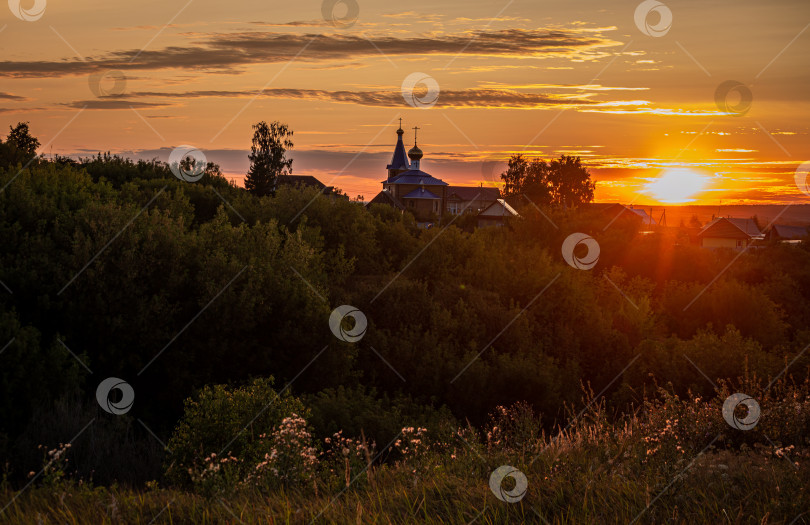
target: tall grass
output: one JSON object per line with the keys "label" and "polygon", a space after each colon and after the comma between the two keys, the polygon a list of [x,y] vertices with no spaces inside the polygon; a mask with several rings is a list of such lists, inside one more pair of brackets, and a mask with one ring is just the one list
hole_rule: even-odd
{"label": "tall grass", "polygon": [[[526,404],[497,408],[485,428],[406,428],[381,455],[366,441],[332,436],[307,476],[296,463],[295,480],[267,475],[183,491],[151,483],[141,490],[93,486],[56,472],[21,493],[4,486],[2,505],[13,499],[0,518],[7,523],[456,523],[728,523],[791,524],[810,523],[810,383],[780,379],[769,388],[756,378],[742,381],[733,390],[723,382],[712,400],[689,395],[681,399],[663,388],[634,411],[616,419],[608,414],[605,399],[584,398],[585,410],[573,411],[566,425],[549,434],[543,431],[539,419]],[[728,425],[721,414],[723,400],[735,390],[754,396],[763,410],[755,428],[744,432]],[[497,498],[489,486],[490,473],[500,465],[509,465],[525,474],[529,487],[521,500],[511,504]],[[313,456],[309,444],[303,444],[308,459]],[[293,433],[299,441],[302,432],[279,432],[279,436]],[[511,477],[501,487],[511,491]],[[258,469],[268,474],[267,463]]]}

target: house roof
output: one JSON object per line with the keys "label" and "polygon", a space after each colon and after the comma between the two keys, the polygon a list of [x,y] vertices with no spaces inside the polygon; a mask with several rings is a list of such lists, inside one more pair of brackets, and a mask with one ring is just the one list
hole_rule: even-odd
{"label": "house roof", "polygon": [[643,224],[651,225],[655,225],[658,223],[642,208],[635,208],[631,206],[626,206],[619,203],[589,203],[585,205],[585,209],[599,212],[608,215],[617,217],[621,214],[623,217],[625,212],[630,212],[641,218]]}
{"label": "house roof", "polygon": [[444,186],[448,186],[447,183],[430,175],[427,173],[420,170],[408,170],[394,177],[382,182],[389,184],[408,184],[423,185]]}
{"label": "house roof", "polygon": [[799,226],[777,225],[775,224],[770,227],[769,233],[783,239],[800,239],[808,235],[807,227]]}
{"label": "house roof", "polygon": [[585,208],[589,210],[602,211],[606,211],[611,209],[615,207],[624,207],[619,203],[592,202],[586,204]]}
{"label": "house roof", "polygon": [[723,238],[734,239],[748,239],[763,236],[753,219],[727,218],[720,217],[715,219],[703,227],[698,234],[699,237]]}
{"label": "house roof", "polygon": [[631,207],[627,209],[634,213],[642,218],[642,223],[649,225],[655,225],[658,223],[651,216],[647,214],[645,210],[640,208],[633,208]]}
{"label": "house roof", "polygon": [[405,210],[405,206],[397,199],[387,191],[382,191],[380,192],[365,205],[367,206],[373,204],[383,204],[392,206],[397,209],[401,210]]}
{"label": "house roof", "polygon": [[479,213],[478,216],[489,217],[501,217],[518,216],[518,212],[503,199],[499,198],[494,202],[492,203]]}
{"label": "house roof", "polygon": [[448,186],[447,190],[447,200],[471,201],[475,200],[494,201],[501,196],[498,188],[486,187],[480,187]]}
{"label": "house roof", "polygon": [[320,189],[326,188],[326,186],[316,178],[314,176],[298,175],[279,175],[277,178],[277,185],[299,185],[313,187]]}
{"label": "house roof", "polygon": [[441,198],[430,191],[423,188],[417,188],[400,198],[405,199],[421,199],[440,200]]}

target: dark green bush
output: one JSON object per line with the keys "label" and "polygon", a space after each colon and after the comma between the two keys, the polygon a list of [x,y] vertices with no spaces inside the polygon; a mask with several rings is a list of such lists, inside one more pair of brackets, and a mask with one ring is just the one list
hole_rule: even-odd
{"label": "dark green bush", "polygon": [[214,457],[217,461],[230,457],[237,457],[242,461],[235,466],[234,478],[240,480],[245,479],[252,468],[263,460],[265,455],[271,452],[273,443],[267,438],[285,418],[295,414],[306,418],[307,412],[301,401],[285,390],[280,392],[273,388],[273,379],[256,379],[246,386],[233,388],[223,385],[205,386],[197,395],[186,400],[183,414],[167,444],[170,452],[166,460],[166,475],[169,480],[180,485],[190,485],[194,472],[204,468],[204,459]]}

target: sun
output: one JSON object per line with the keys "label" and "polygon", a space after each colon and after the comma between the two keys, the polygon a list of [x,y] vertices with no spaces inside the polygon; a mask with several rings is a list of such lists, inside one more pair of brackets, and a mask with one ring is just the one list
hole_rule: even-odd
{"label": "sun", "polygon": [[672,204],[691,202],[695,200],[692,196],[704,190],[709,180],[708,176],[688,168],[673,168],[665,171],[660,177],[651,180],[644,187],[644,192],[650,194],[660,202]]}

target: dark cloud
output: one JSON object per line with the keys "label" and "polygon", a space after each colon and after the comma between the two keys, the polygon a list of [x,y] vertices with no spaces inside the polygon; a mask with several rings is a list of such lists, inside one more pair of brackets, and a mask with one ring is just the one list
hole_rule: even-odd
{"label": "dark cloud", "polygon": [[322,27],[331,26],[332,24],[324,20],[311,20],[309,21],[295,21],[280,23],[257,21],[252,22],[250,24],[265,27]]}
{"label": "dark cloud", "polygon": [[20,96],[5,92],[0,92],[0,100],[24,101],[28,100],[26,97]]}
{"label": "dark cloud", "polygon": [[[381,90],[377,91],[335,91],[308,89],[272,88],[261,91],[239,91],[205,90],[182,92],[160,92],[146,91],[130,93],[104,98],[110,100],[140,98],[165,98],[182,99],[205,98],[251,98],[257,96],[265,98],[311,99],[380,107],[401,107],[407,104],[400,91]],[[535,108],[588,105],[595,102],[582,98],[576,98],[534,93],[524,93],[511,90],[497,89],[441,90],[436,107],[475,108]],[[84,103],[76,102],[79,106]]]}
{"label": "dark cloud", "polygon": [[242,67],[253,64],[285,62],[295,58],[302,62],[344,61],[366,56],[443,55],[456,56],[464,49],[464,56],[518,57],[522,58],[567,55],[580,57],[582,53],[594,53],[605,47],[615,46],[620,44],[593,32],[506,29],[497,31],[482,31],[473,36],[465,34],[434,36],[419,36],[404,38],[389,36],[371,37],[373,44],[365,36],[332,34],[293,34],[273,32],[252,32],[191,35],[202,39],[186,46],[172,46],[157,50],[124,50],[111,52],[104,55],[87,57],[86,61],[74,59],[45,61],[0,61],[0,76],[13,77],[58,77],[110,70],[132,71],[137,70],[186,69],[200,71],[238,72]]}
{"label": "dark cloud", "polygon": [[68,103],[63,103],[59,105],[79,109],[104,110],[137,109],[148,108],[165,108],[173,105],[166,103],[155,103],[136,101],[121,99],[100,99],[96,100],[75,101]]}
{"label": "dark cloud", "polygon": [[47,110],[49,108],[41,107],[20,107],[18,108],[0,108],[0,113],[10,113],[25,114],[37,111]]}
{"label": "dark cloud", "polygon": [[[294,168],[297,174],[313,174],[325,183],[332,181],[337,183],[342,179],[334,177],[346,167],[351,167],[344,174],[367,179],[376,183],[380,182],[388,176],[385,167],[389,162],[397,137],[392,131],[379,145],[385,151],[364,151],[360,150],[334,151],[319,149],[293,149],[288,156],[294,160]],[[207,159],[220,165],[223,171],[230,174],[245,174],[250,165],[249,156],[249,142],[244,149],[206,149],[203,145],[197,144],[205,154]],[[117,153],[135,159],[151,160],[155,158],[167,162],[172,148],[153,149],[121,151]],[[96,153],[96,149],[88,148],[72,153],[71,156],[80,157]],[[105,149],[100,145],[99,150]],[[429,166],[434,165],[428,162]]]}

